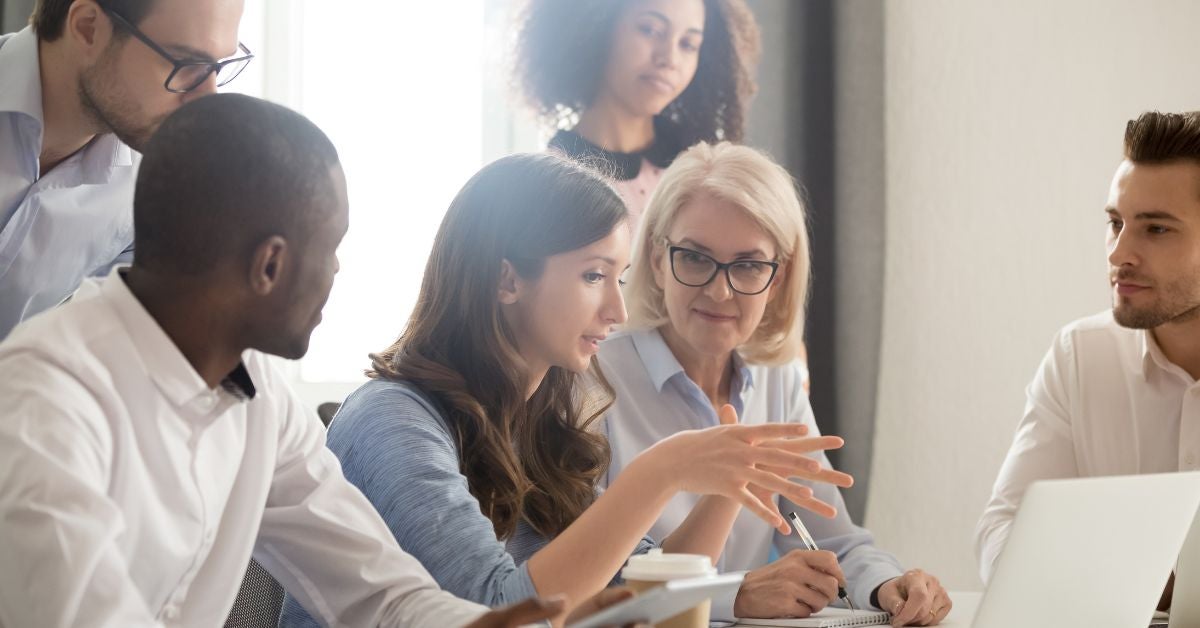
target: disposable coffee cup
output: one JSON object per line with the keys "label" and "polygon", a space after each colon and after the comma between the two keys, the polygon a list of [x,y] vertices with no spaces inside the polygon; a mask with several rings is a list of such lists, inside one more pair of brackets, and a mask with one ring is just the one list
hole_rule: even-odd
{"label": "disposable coffee cup", "polygon": [[[640,594],[672,580],[702,577],[715,577],[717,572],[707,555],[663,553],[662,549],[652,549],[647,554],[631,556],[621,573],[626,585]],[[655,628],[708,628],[709,624],[711,602],[707,600],[698,605],[656,624]]]}

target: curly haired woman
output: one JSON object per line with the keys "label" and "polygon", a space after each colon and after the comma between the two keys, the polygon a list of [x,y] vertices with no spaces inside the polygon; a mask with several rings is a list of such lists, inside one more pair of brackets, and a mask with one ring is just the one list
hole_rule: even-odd
{"label": "curly haired woman", "polygon": [[681,151],[698,142],[742,141],[746,108],[756,86],[751,76],[759,54],[759,31],[752,15],[743,0],[531,0],[521,15],[515,62],[515,77],[531,108],[559,131],[550,142],[551,148],[608,171],[629,208],[634,227],[664,170]]}

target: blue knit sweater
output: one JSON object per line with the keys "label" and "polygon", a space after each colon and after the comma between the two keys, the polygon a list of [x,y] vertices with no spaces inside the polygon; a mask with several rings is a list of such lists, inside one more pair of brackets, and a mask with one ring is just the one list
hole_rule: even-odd
{"label": "blue knit sweater", "polygon": [[[528,571],[528,559],[550,541],[522,522],[507,542],[498,541],[491,522],[482,513],[478,502],[469,492],[467,479],[459,470],[459,451],[436,403],[412,384],[373,380],[356,390],[346,401],[329,427],[328,446],[341,461],[346,478],[361,490],[380,513],[402,548],[420,561],[442,588],[462,598],[493,607],[510,604],[537,594]],[[279,624],[285,627],[318,626],[296,599],[288,595]],[[639,544],[635,553],[646,552],[655,545],[647,536]]]}

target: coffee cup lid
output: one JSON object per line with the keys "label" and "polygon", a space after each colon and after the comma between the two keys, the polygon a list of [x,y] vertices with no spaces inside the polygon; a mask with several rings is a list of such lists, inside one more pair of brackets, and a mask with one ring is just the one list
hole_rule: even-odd
{"label": "coffee cup lid", "polygon": [[623,579],[662,581],[684,578],[710,576],[715,576],[718,572],[712,565],[709,557],[705,555],[666,553],[656,547],[645,554],[630,557],[621,574]]}

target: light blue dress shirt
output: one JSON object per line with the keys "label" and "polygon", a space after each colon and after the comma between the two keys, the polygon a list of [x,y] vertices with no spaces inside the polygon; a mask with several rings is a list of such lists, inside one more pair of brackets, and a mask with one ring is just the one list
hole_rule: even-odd
{"label": "light blue dress shirt", "polygon": [[37,37],[28,27],[18,33],[0,36],[0,340],[24,319],[56,305],[69,297],[87,276],[104,275],[117,263],[130,261],[133,241],[132,204],[139,155],[111,134],[102,135],[39,178],[43,133],[42,95]]}
{"label": "light blue dress shirt", "polygon": [[[612,461],[607,480],[611,480],[642,451],[676,432],[719,425],[718,415],[701,389],[691,380],[657,330],[632,330],[615,334],[600,346],[599,359],[603,372],[616,391],[616,400],[603,421],[612,450]],[[833,485],[810,483],[816,497],[834,506],[839,513],[831,520],[802,509],[783,498],[777,497],[782,512],[797,511],[820,548],[836,553],[847,580],[849,596],[859,608],[868,607],[871,592],[882,583],[904,573],[898,559],[874,546],[872,535],[849,518],[839,489]],[[742,423],[791,422],[807,424],[811,435],[819,434],[798,365],[768,366],[746,364],[735,352],[735,367],[730,389],[730,403],[735,407]],[[781,555],[804,547],[796,534],[782,535],[750,512],[744,511],[737,518],[717,568],[723,572],[752,570],[768,563],[772,547]],[[700,497],[692,494],[676,494],[650,532],[653,538],[663,538],[681,524]],[[733,596],[713,600],[712,619],[732,620]],[[830,465],[824,453],[815,456],[825,467]]]}

